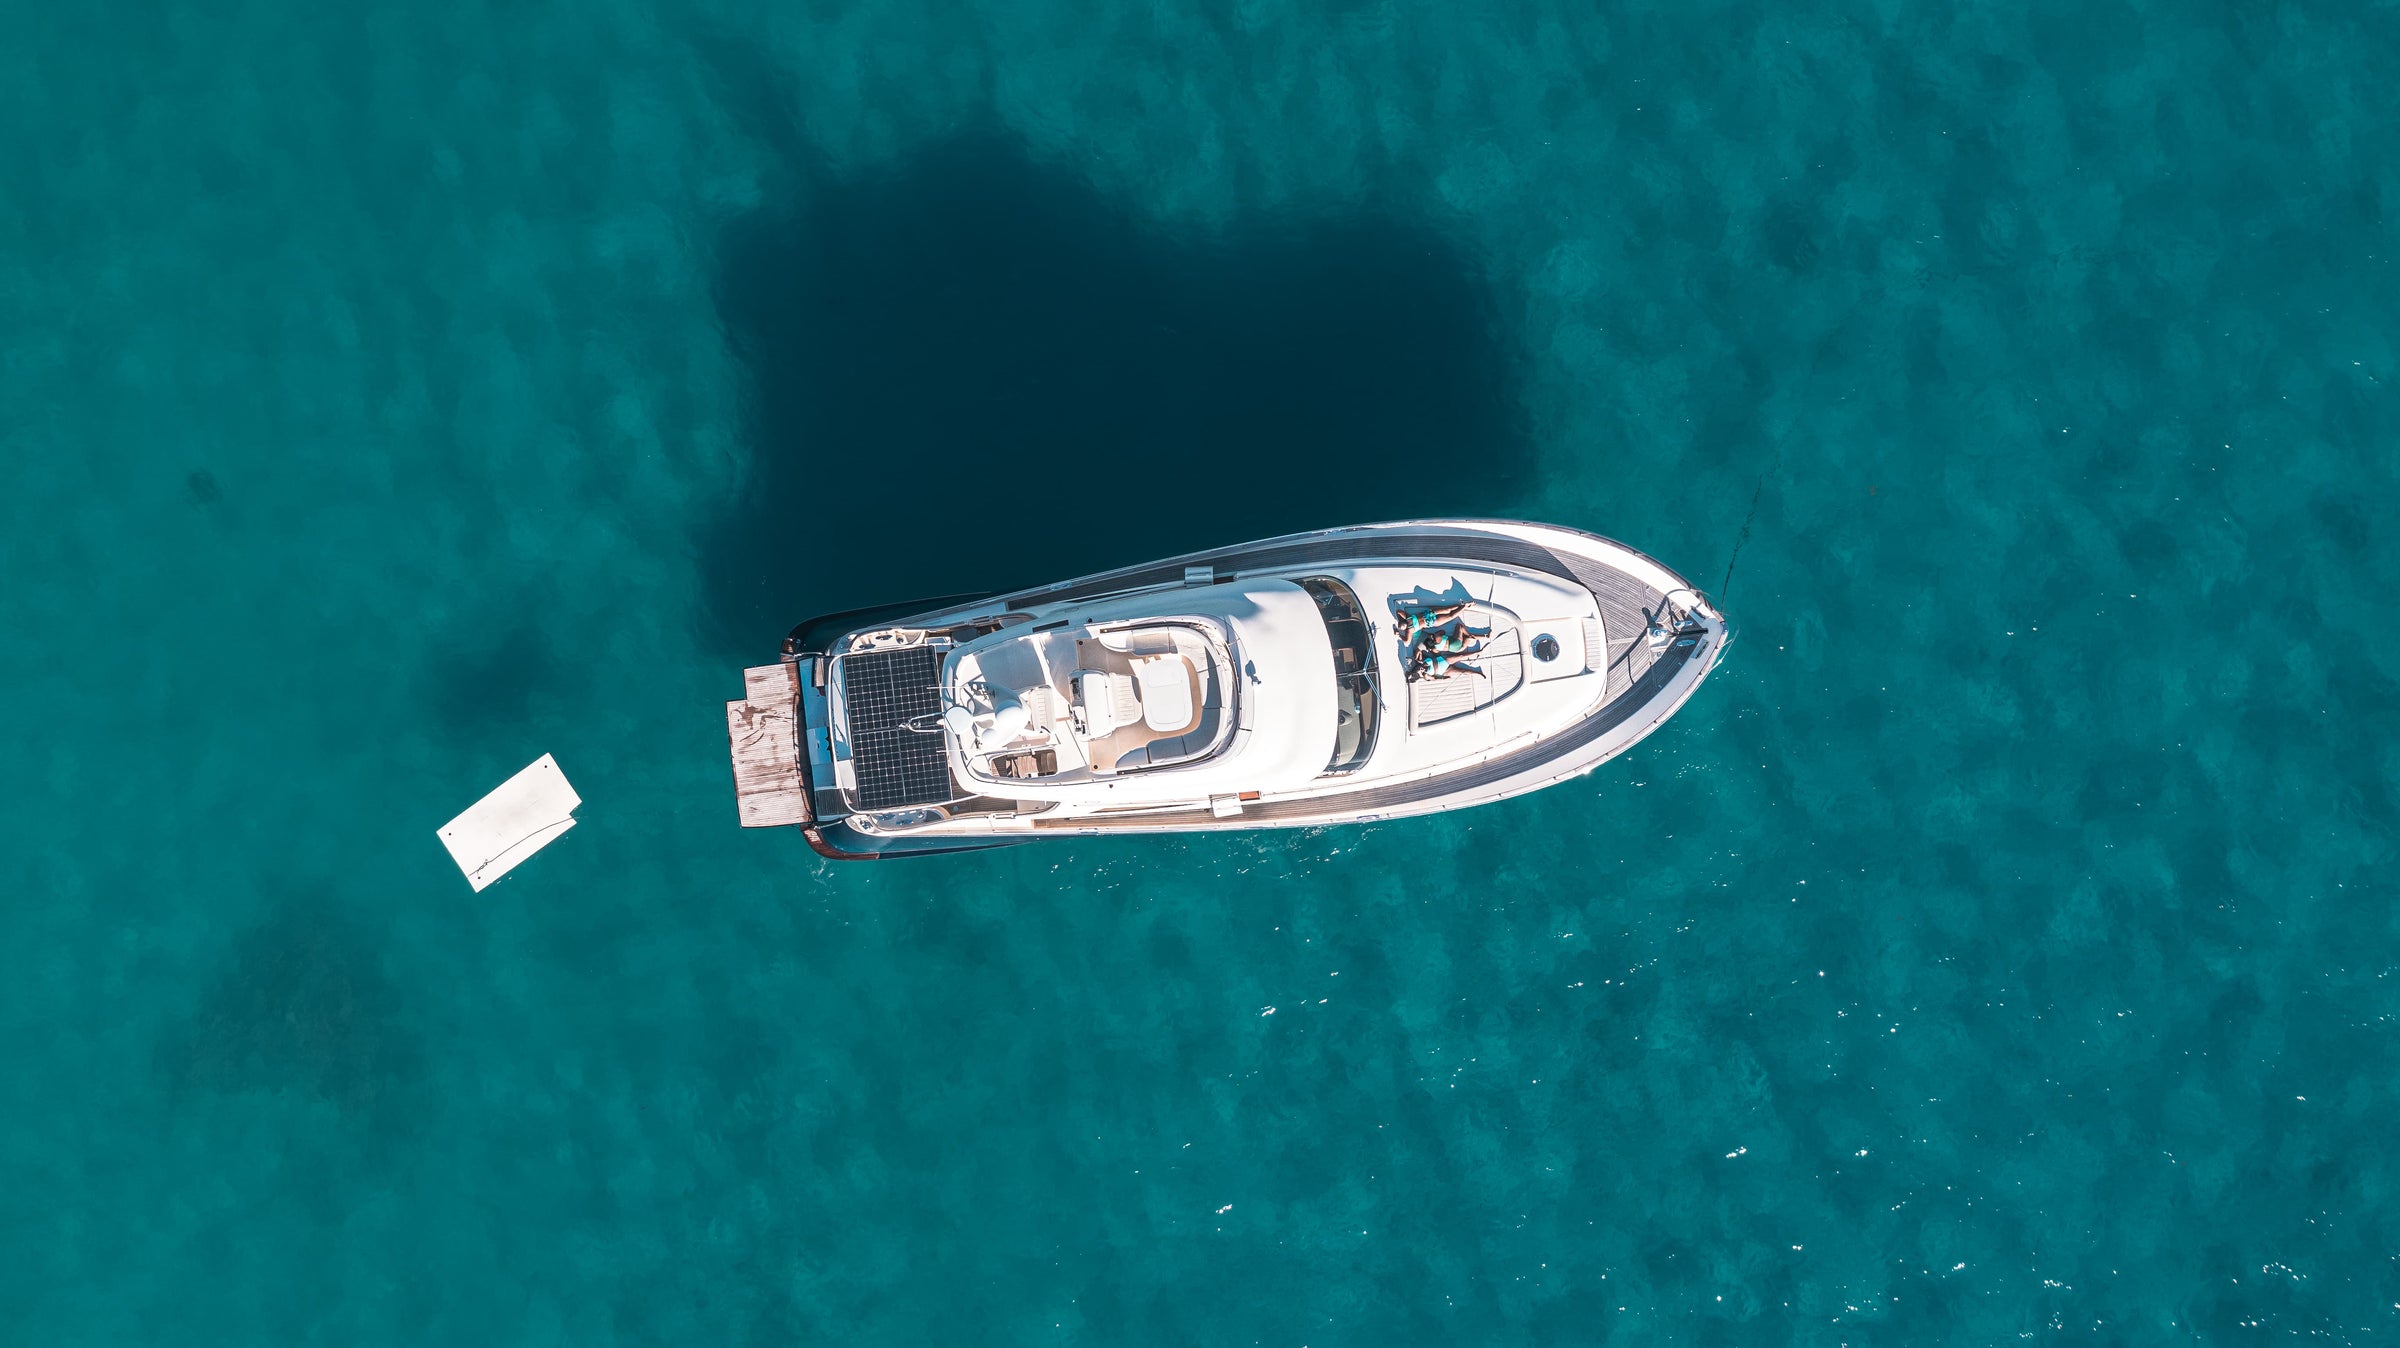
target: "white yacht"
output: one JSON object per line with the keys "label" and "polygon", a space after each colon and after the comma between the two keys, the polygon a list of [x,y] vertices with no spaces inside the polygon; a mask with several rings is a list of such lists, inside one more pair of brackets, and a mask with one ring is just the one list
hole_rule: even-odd
{"label": "white yacht", "polygon": [[1622,544],[1566,528],[1506,521],[1428,520],[1324,530],[1229,547],[1004,595],[937,599],[813,619],[794,629],[777,663],[746,671],[747,696],[727,706],[740,816],[746,826],[797,825],[826,857],[865,859],[992,847],[1048,836],[1313,826],[1382,820],[1491,802],[1581,775],[1640,741],[1688,699],[1722,654],[1730,628],[1712,603],[1664,565]]}

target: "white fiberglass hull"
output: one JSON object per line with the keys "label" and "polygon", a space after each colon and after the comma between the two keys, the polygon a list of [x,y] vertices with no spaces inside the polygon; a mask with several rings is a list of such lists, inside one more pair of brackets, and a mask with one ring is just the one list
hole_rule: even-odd
{"label": "white fiberglass hull", "polygon": [[[1567,528],[1505,521],[1430,520],[1319,531],[1180,557],[1006,595],[931,602],[914,614],[811,621],[787,640],[788,708],[769,695],[733,705],[737,765],[760,757],[754,726],[791,727],[789,755],[789,810],[768,813],[775,822],[799,822],[826,856],[864,858],[972,849],[1046,837],[1331,825],[1393,819],[1490,803],[1582,775],[1640,742],[1685,703],[1715,666],[1731,633],[1715,606],[1664,565],[1625,545]],[[1061,770],[1047,751],[1021,781],[993,776],[1011,763],[1035,764],[1030,752],[976,756],[972,734],[928,741],[892,734],[917,760],[911,795],[870,745],[848,655],[925,645],[919,669],[956,671],[977,650],[1015,635],[1085,623],[1102,636],[1134,615],[1198,612],[1235,591],[1255,596],[1297,584],[1355,593],[1370,631],[1362,708],[1368,746],[1351,730],[1334,767],[1295,773],[1265,745],[1216,761],[1149,771]],[[1432,675],[1407,644],[1408,614],[1437,610],[1473,627],[1477,646],[1458,672]],[[1299,733],[1262,711],[1254,734],[1289,739]],[[1061,713],[1059,750],[1075,761],[1080,740]],[[1253,691],[1234,678],[1226,714]],[[1243,763],[1275,763],[1249,784]],[[945,741],[947,774],[928,765]],[[1254,730],[1246,707],[1234,739]],[[924,709],[948,704],[930,687]],[[904,728],[930,734],[926,715]]]}

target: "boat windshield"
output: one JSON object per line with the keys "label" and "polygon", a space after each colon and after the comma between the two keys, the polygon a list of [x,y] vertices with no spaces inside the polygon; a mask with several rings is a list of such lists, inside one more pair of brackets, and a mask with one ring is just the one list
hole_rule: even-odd
{"label": "boat windshield", "polygon": [[1375,743],[1378,725],[1378,700],[1372,665],[1372,640],[1364,612],[1354,592],[1341,581],[1326,577],[1310,577],[1298,581],[1314,600],[1327,631],[1334,657],[1339,721],[1334,752],[1322,775],[1337,775],[1353,771],[1369,758]]}

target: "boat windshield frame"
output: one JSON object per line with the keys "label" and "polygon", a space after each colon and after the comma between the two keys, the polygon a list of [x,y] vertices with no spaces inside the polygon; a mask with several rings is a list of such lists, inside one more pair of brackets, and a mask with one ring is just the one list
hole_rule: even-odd
{"label": "boat windshield frame", "polygon": [[[1374,753],[1380,730],[1380,691],[1374,661],[1374,632],[1352,586],[1333,576],[1309,576],[1296,580],[1315,602],[1333,652],[1340,724],[1333,754],[1319,777],[1342,776],[1359,770]],[[1350,739],[1353,722],[1358,728],[1355,740]]]}

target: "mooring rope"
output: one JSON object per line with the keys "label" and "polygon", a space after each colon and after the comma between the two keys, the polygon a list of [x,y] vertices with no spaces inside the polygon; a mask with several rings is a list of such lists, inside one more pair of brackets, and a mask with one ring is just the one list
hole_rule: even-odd
{"label": "mooring rope", "polygon": [[1752,498],[1741,529],[1731,553],[1724,575],[1716,595],[1717,600],[1722,603],[1729,592],[1730,581],[1740,552],[1750,536],[1765,482],[1780,469],[1783,453],[1779,443],[1775,459],[1756,481]]}

